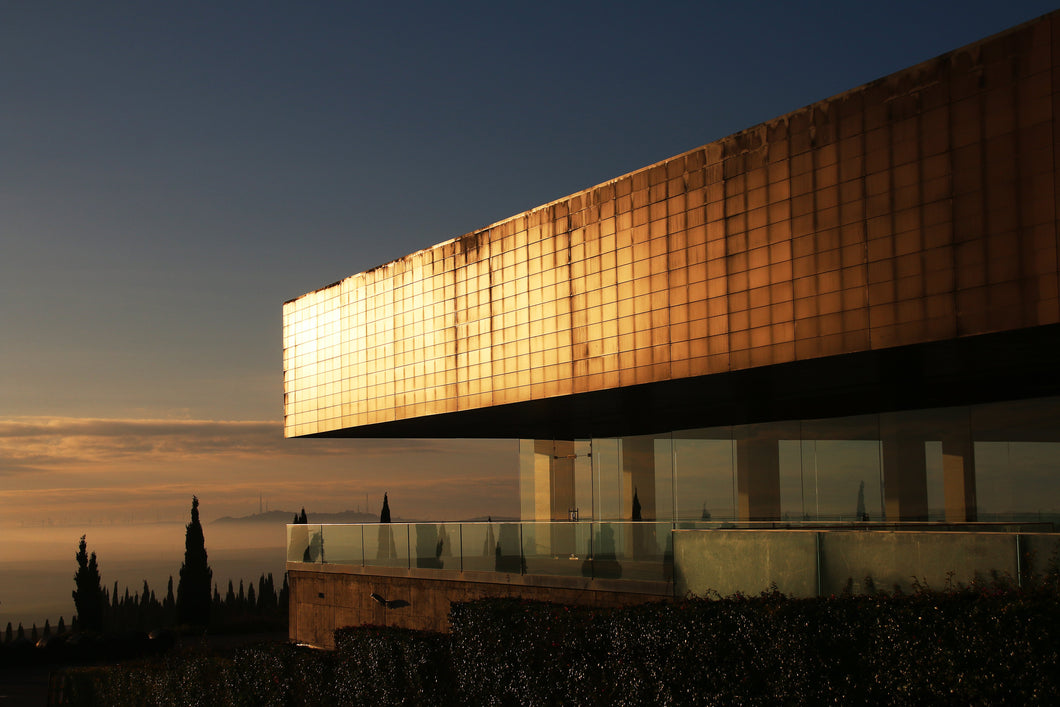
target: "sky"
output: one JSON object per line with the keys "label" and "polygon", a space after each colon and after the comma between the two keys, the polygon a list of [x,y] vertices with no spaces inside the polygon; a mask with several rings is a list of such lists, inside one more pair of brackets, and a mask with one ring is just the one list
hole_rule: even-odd
{"label": "sky", "polygon": [[199,495],[204,519],[258,512],[259,506],[315,512],[379,508],[385,490],[396,517],[433,520],[518,514],[514,440],[283,440],[281,303],[335,281],[682,152],[912,65],[1055,9],[1046,2],[553,2],[97,2],[0,0],[0,524],[83,524],[186,520],[192,494]]}

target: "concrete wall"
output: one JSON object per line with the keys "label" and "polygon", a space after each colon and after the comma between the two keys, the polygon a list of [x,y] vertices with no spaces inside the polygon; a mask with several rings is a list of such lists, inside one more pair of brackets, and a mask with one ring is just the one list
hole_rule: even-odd
{"label": "concrete wall", "polygon": [[839,594],[849,589],[858,592],[899,589],[913,591],[915,581],[936,590],[984,579],[988,582],[994,573],[1015,581],[1046,571],[1055,562],[1060,545],[1060,534],[1023,534],[999,532],[930,532],[819,530],[681,530],[674,533],[675,591],[677,595],[758,594],[774,585],[783,593],[799,597]]}
{"label": "concrete wall", "polygon": [[299,436],[682,379],[1060,322],[1056,195],[1056,129],[1060,111],[1060,12],[1046,17],[669,159],[300,297],[284,304],[285,435]]}
{"label": "concrete wall", "polygon": [[[611,581],[568,578],[413,570],[401,570],[289,563],[290,609],[289,634],[291,640],[326,648],[334,647],[333,631],[337,628],[370,624],[444,632],[449,631],[448,616],[452,602],[465,602],[487,597],[518,598],[576,605],[621,606],[673,597],[673,585],[661,582]],[[371,598],[372,593],[404,604],[390,609]]]}

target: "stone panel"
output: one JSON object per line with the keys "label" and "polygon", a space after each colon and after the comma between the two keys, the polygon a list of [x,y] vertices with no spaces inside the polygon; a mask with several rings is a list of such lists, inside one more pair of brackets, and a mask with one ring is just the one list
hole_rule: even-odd
{"label": "stone panel", "polygon": [[816,596],[818,587],[817,566],[817,533],[810,531],[766,531],[741,530],[704,532],[674,531],[674,555],[675,593],[680,596],[690,593],[702,596],[727,596],[737,593],[754,595],[769,590],[775,585],[776,589],[788,595],[798,597]]}
{"label": "stone panel", "polygon": [[[637,593],[633,584],[627,591],[600,588],[589,580],[578,582],[576,587],[551,586],[520,581],[477,581],[411,576],[392,576],[358,572],[350,573],[334,570],[325,572],[288,569],[291,592],[291,618],[289,635],[292,640],[326,648],[334,648],[333,632],[336,628],[371,624],[443,632],[448,631],[448,616],[452,602],[466,602],[489,597],[511,597],[578,605],[605,606],[623,606],[672,596],[672,589],[664,588],[652,593]],[[373,592],[391,604],[385,605],[371,598]]]}
{"label": "stone panel", "polygon": [[1054,533],[889,531],[810,530],[732,530],[680,531],[674,532],[675,592],[679,597],[689,592],[698,595],[757,594],[773,586],[788,595],[800,597],[900,590],[908,593],[919,587],[940,590],[993,581],[1026,583],[1055,569],[1060,545],[1060,535]]}

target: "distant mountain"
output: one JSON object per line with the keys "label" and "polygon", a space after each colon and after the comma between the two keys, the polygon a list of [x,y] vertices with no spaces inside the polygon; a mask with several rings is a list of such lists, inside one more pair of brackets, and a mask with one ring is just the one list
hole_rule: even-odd
{"label": "distant mountain", "polygon": [[[347,510],[342,512],[334,513],[319,513],[307,512],[309,524],[336,524],[377,523],[379,519],[379,513],[367,513]],[[246,524],[255,523],[278,524],[290,524],[295,515],[294,511],[273,510],[268,512],[239,517],[224,516],[211,522],[218,524]],[[499,523],[519,522],[519,518],[503,517],[492,517],[492,522]],[[487,522],[487,516],[456,521],[444,521],[447,522]],[[395,518],[391,519],[395,523],[415,523],[420,521]]]}
{"label": "distant mountain", "polygon": [[[310,524],[370,523],[379,521],[379,514],[366,513],[346,510],[338,513],[307,513]],[[246,523],[290,524],[295,515],[295,511],[287,511],[276,510],[242,517],[227,516],[216,519],[213,523],[223,524]]]}

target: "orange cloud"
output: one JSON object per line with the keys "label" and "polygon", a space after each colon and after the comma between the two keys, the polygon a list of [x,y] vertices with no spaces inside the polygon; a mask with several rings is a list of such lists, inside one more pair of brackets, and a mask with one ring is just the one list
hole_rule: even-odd
{"label": "orange cloud", "polygon": [[427,520],[450,520],[489,514],[498,516],[518,514],[515,443],[511,440],[284,440],[279,421],[135,420],[81,418],[0,418],[0,476],[5,480],[0,495],[0,521],[38,522],[46,518],[95,522],[109,517],[174,520],[184,517],[191,494],[198,494],[212,517],[257,512],[259,499],[266,498],[273,509],[312,509],[329,513],[358,507],[372,512],[386,490],[401,509],[396,515]]}

